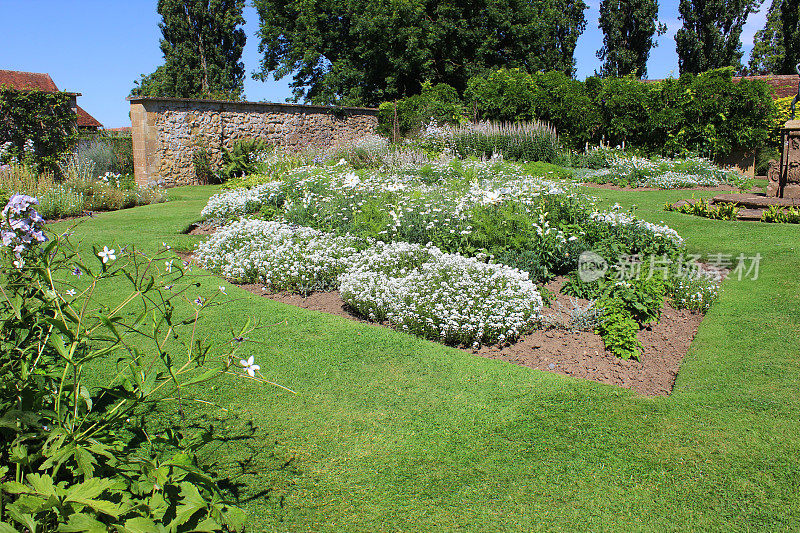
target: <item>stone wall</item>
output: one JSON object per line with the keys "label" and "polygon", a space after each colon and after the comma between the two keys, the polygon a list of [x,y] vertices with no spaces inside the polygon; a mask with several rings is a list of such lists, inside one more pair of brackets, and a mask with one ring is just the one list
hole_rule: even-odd
{"label": "stone wall", "polygon": [[376,132],[378,122],[376,109],[362,108],[336,108],[306,105],[185,99],[130,97],[135,177],[139,185],[157,182],[169,187],[197,183],[192,156],[197,147],[206,147],[210,152],[213,165],[221,165],[223,148],[230,149],[238,139],[259,138],[291,150],[299,150],[310,147],[322,148]]}

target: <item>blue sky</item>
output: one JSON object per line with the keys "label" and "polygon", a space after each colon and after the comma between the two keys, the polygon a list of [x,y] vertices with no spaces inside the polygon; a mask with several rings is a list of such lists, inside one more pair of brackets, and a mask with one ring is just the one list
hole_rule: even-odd
{"label": "blue sky", "polygon": [[[0,0],[0,19],[5,22],[0,38],[0,69],[49,73],[60,89],[83,93],[78,103],[108,128],[129,126],[127,95],[139,74],[152,72],[162,61],[159,45],[158,17],[155,0]],[[283,102],[289,95],[288,78],[278,81],[263,82],[252,80],[251,73],[259,66],[258,42],[255,36],[259,17],[249,4],[245,11],[247,42],[243,56],[247,74],[245,93],[248,100]],[[678,74],[677,56],[675,51],[674,34],[680,27],[677,8],[678,0],[661,0],[660,18],[669,28],[669,32],[659,38],[659,46],[652,51],[648,66],[649,78],[659,78]],[[579,79],[592,74],[601,64],[594,54],[602,46],[602,33],[597,27],[599,0],[588,0],[587,29],[581,37],[575,54]],[[759,12],[751,15],[746,24],[742,38],[746,61],[756,32],[763,27],[769,4],[767,0]]]}

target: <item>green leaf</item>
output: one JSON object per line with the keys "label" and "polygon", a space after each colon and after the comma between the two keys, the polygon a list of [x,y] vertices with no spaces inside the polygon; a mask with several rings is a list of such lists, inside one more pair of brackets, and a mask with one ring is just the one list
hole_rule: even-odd
{"label": "green leaf", "polygon": [[88,515],[83,513],[71,514],[67,523],[60,525],[57,532],[74,533],[105,533],[109,530],[107,526]]}
{"label": "green leaf", "polygon": [[71,502],[87,506],[99,512],[118,518],[122,510],[119,505],[109,501],[96,499],[100,494],[114,484],[113,480],[101,478],[89,478],[81,484],[71,487],[67,491],[67,496],[64,503]]}
{"label": "green leaf", "polygon": [[94,466],[96,463],[94,456],[86,448],[77,447],[74,452],[74,456],[77,463],[79,472],[85,477],[90,477],[94,475]]}
{"label": "green leaf", "polygon": [[220,371],[216,369],[208,370],[200,375],[195,377],[188,380],[181,385],[187,386],[208,381],[219,375]]}
{"label": "green leaf", "polygon": [[180,494],[181,498],[181,503],[177,507],[175,519],[169,525],[170,529],[176,528],[191,519],[194,514],[201,510],[206,509],[207,505],[202,496],[194,485],[188,482],[180,482],[181,490]]}
{"label": "green leaf", "polygon": [[5,522],[0,522],[0,533],[19,533],[19,531],[7,523]]}
{"label": "green leaf", "polygon": [[116,526],[119,533],[151,533],[165,530],[162,525],[158,525],[148,518],[142,517],[135,517],[137,518],[132,518],[125,521],[124,526]]}

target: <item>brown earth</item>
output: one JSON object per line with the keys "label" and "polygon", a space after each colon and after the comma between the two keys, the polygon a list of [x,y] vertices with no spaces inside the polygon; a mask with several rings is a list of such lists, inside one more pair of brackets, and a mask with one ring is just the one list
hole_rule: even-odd
{"label": "brown earth", "polygon": [[[549,371],[628,388],[646,396],[661,396],[670,394],[682,361],[702,319],[702,315],[684,310],[677,310],[665,303],[660,321],[641,330],[638,337],[645,349],[639,361],[621,359],[606,351],[600,336],[588,331],[571,331],[558,327],[538,330],[523,336],[512,344],[500,346],[485,346],[477,350],[467,350],[479,356],[501,360],[545,371]],[[313,293],[307,296],[283,292],[274,292],[261,284],[247,284],[239,286],[252,293],[302,308],[324,312],[362,322],[368,322],[352,312],[341,299],[337,291]],[[577,305],[586,306],[588,301],[575,299],[558,292],[565,279],[560,278],[546,285],[555,296],[553,303],[542,312],[554,322],[568,323],[568,311]]]}

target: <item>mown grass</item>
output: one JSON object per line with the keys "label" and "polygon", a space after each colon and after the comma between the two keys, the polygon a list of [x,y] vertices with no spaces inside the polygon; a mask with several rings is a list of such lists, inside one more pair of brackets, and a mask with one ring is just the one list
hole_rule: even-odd
{"label": "mown grass", "polygon": [[[250,531],[488,531],[585,530],[599,531],[796,530],[800,527],[800,411],[797,390],[800,374],[800,296],[798,289],[800,227],[716,221],[663,211],[663,203],[692,195],[686,191],[640,192],[591,189],[587,192],[610,203],[635,204],[641,218],[669,223],[686,238],[689,251],[763,255],[758,281],[726,281],[722,296],[701,325],[670,397],[647,399],[617,388],[486,359],[376,326],[280,304],[231,287],[229,304],[207,310],[205,333],[220,343],[230,342],[229,329],[251,317],[270,325],[252,333],[243,353],[254,353],[266,377],[296,390],[298,394],[230,378],[196,393],[228,410],[204,409],[231,437],[207,454],[250,515]],[[188,187],[171,191],[172,202],[99,215],[80,226],[76,234],[88,244],[132,244],[151,252],[166,242],[176,248],[190,248],[198,238],[178,234],[196,219],[212,187]],[[211,295],[220,283],[217,278],[197,274],[201,294]],[[154,424],[176,423],[171,405],[150,417]]]}

